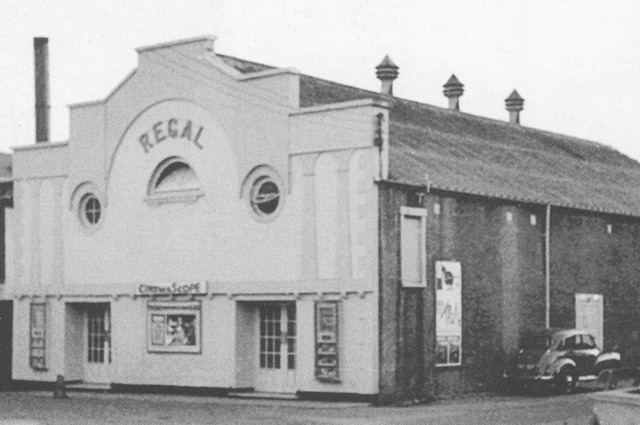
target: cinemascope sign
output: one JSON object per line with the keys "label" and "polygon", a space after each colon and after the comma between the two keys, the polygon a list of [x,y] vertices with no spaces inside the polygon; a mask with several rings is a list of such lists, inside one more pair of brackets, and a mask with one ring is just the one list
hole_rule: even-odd
{"label": "cinemascope sign", "polygon": [[172,295],[204,295],[208,293],[208,282],[201,281],[199,282],[171,282],[147,284],[140,284],[137,288],[137,294],[141,296]]}

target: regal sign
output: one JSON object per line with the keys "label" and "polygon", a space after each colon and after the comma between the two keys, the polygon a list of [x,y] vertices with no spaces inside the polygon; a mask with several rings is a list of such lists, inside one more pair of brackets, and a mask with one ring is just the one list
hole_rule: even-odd
{"label": "regal sign", "polygon": [[158,121],[146,132],[140,135],[138,141],[146,154],[157,145],[166,141],[173,139],[181,139],[190,141],[200,149],[204,147],[199,143],[204,127],[194,123],[190,120],[171,118],[169,119]]}
{"label": "regal sign", "polygon": [[208,282],[202,281],[200,282],[172,282],[148,284],[142,284],[137,287],[137,294],[143,296],[170,295],[204,295],[208,293]]}

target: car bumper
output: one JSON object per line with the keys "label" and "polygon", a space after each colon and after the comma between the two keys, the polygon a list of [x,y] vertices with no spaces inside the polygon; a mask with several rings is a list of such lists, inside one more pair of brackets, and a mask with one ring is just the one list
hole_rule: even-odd
{"label": "car bumper", "polygon": [[511,382],[532,383],[539,383],[548,382],[553,380],[553,376],[549,375],[511,375],[504,373],[502,378]]}

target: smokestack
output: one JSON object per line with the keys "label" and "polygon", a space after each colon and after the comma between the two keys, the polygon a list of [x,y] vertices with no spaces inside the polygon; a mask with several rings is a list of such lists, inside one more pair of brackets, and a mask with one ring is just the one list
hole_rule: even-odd
{"label": "smokestack", "polygon": [[33,41],[34,47],[35,69],[35,110],[36,132],[36,143],[48,142],[50,137],[49,114],[50,114],[49,97],[49,80],[48,57],[48,38],[40,37],[36,37]]}

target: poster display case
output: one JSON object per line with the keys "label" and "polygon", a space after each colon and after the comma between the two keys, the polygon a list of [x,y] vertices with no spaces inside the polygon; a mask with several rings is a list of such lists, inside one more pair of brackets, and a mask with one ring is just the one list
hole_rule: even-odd
{"label": "poster display case", "polygon": [[435,261],[436,285],[436,366],[461,366],[462,355],[461,351],[462,321],[461,288],[462,284],[461,263],[457,261]]}
{"label": "poster display case", "polygon": [[36,302],[30,304],[30,365],[33,370],[46,370],[46,303],[34,303]]}
{"label": "poster display case", "polygon": [[201,353],[201,306],[199,301],[185,302],[158,302],[150,301],[147,307],[147,347],[149,352],[168,353]]}
{"label": "poster display case", "polygon": [[339,324],[339,302],[316,302],[316,342],[315,365],[315,375],[318,380],[324,382],[340,382],[339,363],[339,336],[338,332]]}

